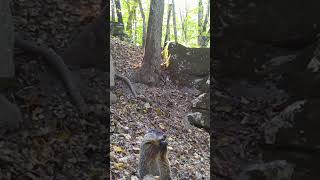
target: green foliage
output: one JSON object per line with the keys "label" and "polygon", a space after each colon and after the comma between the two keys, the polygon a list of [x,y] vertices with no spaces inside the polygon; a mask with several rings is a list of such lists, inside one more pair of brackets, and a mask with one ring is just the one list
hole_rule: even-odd
{"label": "green foliage", "polygon": [[[182,44],[188,47],[199,47],[197,42],[198,34],[198,0],[196,2],[193,0],[185,0],[188,5],[187,13],[187,17],[185,17],[185,7],[178,6],[185,3],[181,0],[175,0],[175,8],[177,32],[177,36],[178,43]],[[142,44],[143,22],[140,11],[139,6],[137,6],[136,13],[136,27],[132,26],[132,36],[128,37],[133,41],[136,40],[134,43],[139,46],[143,45]],[[134,4],[134,0],[121,0],[122,15],[125,27],[125,33],[128,34],[127,24],[129,16],[129,12],[130,8],[132,8]],[[148,24],[148,20],[150,4],[150,0],[141,0],[146,22],[146,27]],[[168,0],[165,0],[165,7],[163,20],[162,35],[162,41],[164,40],[166,31]],[[187,39],[184,39],[184,36],[182,26],[182,22],[180,16],[179,8],[183,11],[182,15],[185,20]],[[173,41],[174,39],[174,30],[173,25],[172,14],[171,13],[170,26],[170,40]],[[207,12],[207,5],[205,0],[203,0],[204,12],[204,17]],[[207,31],[210,25],[209,21],[207,25]],[[133,37],[135,30],[136,32],[136,38]],[[207,32],[204,32],[205,35],[210,36]],[[169,0],[170,4],[173,1]],[[163,47],[163,42],[161,42],[161,43]],[[209,42],[208,46],[209,48],[210,44]]]}

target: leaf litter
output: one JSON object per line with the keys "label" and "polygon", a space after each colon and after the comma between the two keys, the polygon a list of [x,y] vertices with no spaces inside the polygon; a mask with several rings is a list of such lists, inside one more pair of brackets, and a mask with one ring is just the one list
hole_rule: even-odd
{"label": "leaf litter", "polygon": [[[169,145],[168,150],[172,171],[172,175],[174,179],[210,179],[210,138],[209,133],[201,129],[188,125],[185,118],[188,113],[191,112],[192,101],[200,92],[193,88],[179,87],[165,77],[166,80],[161,81],[159,86],[152,87],[136,82],[132,82],[139,95],[146,98],[138,98],[134,99],[127,85],[121,81],[116,80],[116,84],[114,92],[118,98],[117,102],[111,105],[111,151],[110,155],[111,165],[111,175],[112,179],[136,179],[138,175],[137,173],[140,145],[145,132],[149,129],[155,128],[160,129],[167,134]],[[111,37],[111,52],[114,59],[116,72],[126,76],[130,79],[141,65],[143,58],[143,49],[126,42],[122,41],[117,38]],[[164,72],[162,76],[167,76]]]}

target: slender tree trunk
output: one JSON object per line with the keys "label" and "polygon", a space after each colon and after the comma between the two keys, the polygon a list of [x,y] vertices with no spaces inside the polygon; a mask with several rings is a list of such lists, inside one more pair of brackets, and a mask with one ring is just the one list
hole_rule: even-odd
{"label": "slender tree trunk", "polygon": [[177,33],[176,18],[175,7],[174,0],[172,0],[172,6],[173,18],[173,22],[174,34],[175,42],[177,43],[178,42],[177,37]]}
{"label": "slender tree trunk", "polygon": [[143,21],[143,27],[142,42],[142,47],[146,46],[145,45],[145,40],[146,30],[146,26],[145,17],[141,1],[142,0],[138,0],[140,12],[141,12],[141,16]]}
{"label": "slender tree trunk", "polygon": [[130,0],[126,0],[127,4],[127,7],[129,15],[128,17],[126,29],[129,37],[132,38],[131,36],[132,34],[132,16],[131,7],[129,1]]}
{"label": "slender tree trunk", "polygon": [[172,4],[169,4],[168,9],[167,23],[166,32],[164,43],[164,47],[166,43],[168,41],[170,41],[170,19],[172,7]]}
{"label": "slender tree trunk", "polygon": [[134,10],[134,16],[133,20],[134,24],[134,43],[138,42],[137,41],[137,24],[136,11],[136,7]]}
{"label": "slender tree trunk", "polygon": [[132,6],[130,6],[129,0],[127,0],[127,4],[129,13],[128,21],[127,22],[127,26],[128,36],[132,38],[133,37],[132,34],[132,24],[134,23],[133,20],[135,15],[135,11],[137,6],[137,0],[134,0]]}
{"label": "slender tree trunk", "polygon": [[162,29],[164,9],[164,0],[151,0],[148,24],[148,28],[147,32],[145,50],[142,66],[140,69],[138,76],[138,79],[142,82],[150,85],[154,85],[158,84],[160,77],[161,52],[161,47]]}
{"label": "slender tree trunk", "polygon": [[208,0],[207,8],[207,12],[205,16],[205,21],[204,19],[203,25],[202,32],[206,32],[206,29],[207,25],[210,12],[210,0]]}
{"label": "slender tree trunk", "polygon": [[202,29],[203,13],[203,7],[202,0],[199,0],[198,9],[198,45],[201,46],[202,42]]}
{"label": "slender tree trunk", "polygon": [[185,43],[187,40],[187,33],[186,31],[185,20],[187,18],[183,18],[181,11],[181,9],[179,9],[181,22],[182,30],[183,35]]}
{"label": "slender tree trunk", "polygon": [[187,39],[188,25],[186,22],[187,22],[188,16],[188,12],[189,12],[187,4],[187,0],[185,0],[185,13],[184,22],[184,26],[185,30],[184,28],[185,36],[186,40]]}
{"label": "slender tree trunk", "polygon": [[111,0],[111,21],[114,22],[115,22],[115,7],[114,0]]}
{"label": "slender tree trunk", "polygon": [[204,47],[206,46],[209,39],[208,35],[207,34],[209,33],[206,33],[206,29],[208,22],[210,11],[210,0],[208,0],[207,8],[207,12],[205,16],[205,19],[202,26],[203,26],[202,29],[202,35],[200,43],[200,47]]}
{"label": "slender tree trunk", "polygon": [[121,11],[121,7],[120,0],[115,0],[116,10],[117,15],[118,19],[118,22],[123,24],[123,20]]}

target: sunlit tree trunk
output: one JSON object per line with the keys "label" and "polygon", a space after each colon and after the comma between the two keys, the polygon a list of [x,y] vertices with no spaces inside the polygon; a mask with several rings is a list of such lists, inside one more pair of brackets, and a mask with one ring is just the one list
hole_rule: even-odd
{"label": "sunlit tree trunk", "polygon": [[165,45],[167,41],[170,41],[170,19],[172,7],[172,4],[169,4],[168,7],[168,13],[167,20],[166,33],[165,37],[164,44]]}
{"label": "sunlit tree trunk", "polygon": [[116,10],[117,15],[118,19],[118,22],[123,24],[123,20],[122,16],[121,7],[120,0],[115,0]]}
{"label": "sunlit tree trunk", "polygon": [[203,5],[202,0],[199,0],[198,9],[198,45],[201,46],[202,42],[201,43],[202,39],[202,33],[203,31],[202,32],[203,25],[202,27],[203,15]]}
{"label": "sunlit tree trunk", "polygon": [[187,42],[187,28],[185,24],[185,23],[187,16],[187,7],[186,10],[186,15],[184,19],[181,12],[181,9],[179,9],[181,22],[183,37],[184,37],[184,41]]}
{"label": "sunlit tree trunk", "polygon": [[115,22],[115,7],[114,0],[111,0],[111,21],[114,22]]}
{"label": "sunlit tree trunk", "polygon": [[127,4],[129,15],[127,23],[127,28],[128,36],[132,38],[133,38],[132,33],[133,28],[132,26],[134,22],[133,22],[137,6],[137,0],[135,0],[131,3],[133,3],[131,7],[131,5],[128,0],[127,0]]}
{"label": "sunlit tree trunk", "polygon": [[[210,13],[210,0],[208,0],[207,8],[207,12],[205,16],[205,19],[202,26],[203,26],[202,29],[202,37],[200,43],[201,41],[200,46],[200,47],[204,47],[206,46],[209,39],[208,35],[206,35],[210,33],[206,33],[206,30],[207,26]],[[205,33],[207,34],[204,34]]]}
{"label": "sunlit tree trunk", "polygon": [[136,13],[136,9],[135,7],[134,14],[134,19],[133,17],[134,25],[134,41],[136,44],[137,40],[137,18]]}
{"label": "sunlit tree trunk", "polygon": [[142,47],[146,46],[145,45],[145,42],[146,28],[145,16],[142,5],[141,0],[138,0],[139,7],[141,14],[141,15],[143,22],[143,27],[142,42]]}
{"label": "sunlit tree trunk", "polygon": [[163,23],[164,5],[164,0],[151,0],[148,24],[148,28],[147,32],[145,50],[142,66],[138,74],[138,79],[143,83],[151,85],[157,85],[159,81],[160,77],[161,52],[161,47],[162,27]]}
{"label": "sunlit tree trunk", "polygon": [[176,18],[175,7],[174,0],[172,0],[172,6],[173,18],[173,22],[174,34],[175,42],[177,43],[178,42],[177,37],[177,33]]}

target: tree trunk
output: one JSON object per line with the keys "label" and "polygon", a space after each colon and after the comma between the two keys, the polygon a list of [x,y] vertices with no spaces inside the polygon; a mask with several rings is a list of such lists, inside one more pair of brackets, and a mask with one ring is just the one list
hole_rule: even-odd
{"label": "tree trunk", "polygon": [[111,21],[114,22],[115,22],[115,9],[114,0],[111,0]]}
{"label": "tree trunk", "polygon": [[186,23],[188,18],[188,10],[187,3],[185,0],[186,7],[185,5],[185,10],[184,25],[184,31],[186,40],[187,42],[187,36],[188,28],[188,24]]}
{"label": "tree trunk", "polygon": [[129,1],[127,1],[128,11],[129,11],[129,15],[127,23],[127,27],[128,35],[131,39],[133,37],[132,34],[132,28],[133,30],[132,26],[135,13],[135,10],[137,6],[137,0],[134,0],[133,3],[133,4],[131,7]]}
{"label": "tree trunk", "polygon": [[116,10],[117,15],[118,19],[118,22],[123,24],[123,21],[122,17],[121,8],[120,0],[115,0]]}
{"label": "tree trunk", "polygon": [[134,19],[133,17],[134,25],[134,41],[136,44],[137,40],[137,21],[136,17],[137,19],[136,14],[136,9],[135,7],[134,14]]}
{"label": "tree trunk", "polygon": [[144,83],[151,85],[155,85],[159,82],[160,76],[161,53],[161,45],[162,29],[164,9],[164,0],[151,0],[150,7],[148,26],[146,41],[145,52],[143,60],[143,63],[138,76],[139,80]]}
{"label": "tree trunk", "polygon": [[202,36],[200,42],[200,47],[205,47],[207,45],[208,39],[209,41],[208,33],[206,33],[206,29],[208,22],[209,15],[210,11],[210,0],[208,0],[207,12],[205,18],[205,19],[202,26],[203,26],[202,29]]}
{"label": "tree trunk", "polygon": [[203,7],[202,0],[199,0],[198,9],[198,45],[201,46],[202,42],[202,28],[203,12]]}
{"label": "tree trunk", "polygon": [[[183,18],[181,11],[181,9],[179,9],[181,22],[182,30],[183,35],[185,43],[187,40],[187,34],[186,30],[185,21],[186,18]],[[187,16],[187,11],[186,14]]]}
{"label": "tree trunk", "polygon": [[169,4],[168,9],[167,25],[166,29],[166,33],[164,43],[164,47],[166,43],[168,41],[170,41],[170,18],[171,14],[172,4]]}
{"label": "tree trunk", "polygon": [[143,21],[143,27],[142,42],[142,46],[144,49],[145,44],[145,40],[146,30],[146,26],[145,17],[142,5],[141,0],[138,0],[140,10],[142,19]]}
{"label": "tree trunk", "polygon": [[129,0],[126,0],[127,4],[127,7],[129,15],[128,17],[126,29],[129,37],[132,38],[131,36],[132,32],[132,14],[130,5]]}
{"label": "tree trunk", "polygon": [[210,12],[210,0],[208,0],[207,9],[207,11],[204,22],[203,21],[203,25],[202,32],[206,32],[206,29],[207,25]]}
{"label": "tree trunk", "polygon": [[178,42],[177,39],[177,31],[176,22],[176,18],[175,7],[174,0],[172,0],[172,7],[173,11],[172,9],[173,15],[173,20],[174,34],[175,42],[177,43]]}

